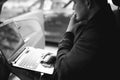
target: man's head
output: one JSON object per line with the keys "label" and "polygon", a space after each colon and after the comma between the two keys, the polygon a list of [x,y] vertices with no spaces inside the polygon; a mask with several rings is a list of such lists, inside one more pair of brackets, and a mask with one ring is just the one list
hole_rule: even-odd
{"label": "man's head", "polygon": [[74,7],[73,8],[75,11],[76,17],[77,15],[76,19],[79,20],[89,19],[87,18],[91,17],[91,15],[92,15],[100,8],[106,5],[107,4],[107,0],[72,0],[74,3]]}

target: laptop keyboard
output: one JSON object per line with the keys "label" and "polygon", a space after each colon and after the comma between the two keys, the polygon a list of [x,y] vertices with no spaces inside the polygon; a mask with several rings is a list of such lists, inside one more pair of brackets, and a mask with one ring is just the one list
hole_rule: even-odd
{"label": "laptop keyboard", "polygon": [[25,55],[21,61],[18,65],[24,67],[25,68],[26,67],[30,69],[36,69],[39,64],[40,64],[41,54],[42,53],[34,52],[34,49],[33,51],[31,50],[32,51],[29,50],[25,52],[27,53]]}

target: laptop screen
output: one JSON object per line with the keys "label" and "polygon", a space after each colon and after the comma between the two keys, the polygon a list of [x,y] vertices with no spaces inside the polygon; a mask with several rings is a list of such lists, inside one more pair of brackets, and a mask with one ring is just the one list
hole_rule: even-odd
{"label": "laptop screen", "polygon": [[8,61],[15,53],[24,43],[24,40],[23,40],[21,35],[20,34],[18,28],[17,30],[17,26],[15,22],[13,20],[12,22],[6,23],[4,23],[0,24],[0,49],[7,60]]}

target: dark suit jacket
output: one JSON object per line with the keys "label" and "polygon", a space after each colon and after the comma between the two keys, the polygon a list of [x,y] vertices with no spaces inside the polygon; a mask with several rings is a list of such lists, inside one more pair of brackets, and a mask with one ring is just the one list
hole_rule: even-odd
{"label": "dark suit jacket", "polygon": [[107,6],[107,7],[100,10],[99,10],[91,20],[87,22],[87,24],[80,25],[80,26],[76,28],[74,33],[69,32],[65,33],[65,34],[62,40],[59,44],[59,47],[57,55],[57,60],[55,66],[55,75],[57,75],[57,79],[60,80],[91,80],[105,79],[112,78],[113,76],[114,68],[115,70],[114,66],[116,66],[115,62],[115,58],[117,54],[118,54],[116,44],[117,46],[117,34],[118,34],[116,30],[115,21],[113,13],[109,6]]}

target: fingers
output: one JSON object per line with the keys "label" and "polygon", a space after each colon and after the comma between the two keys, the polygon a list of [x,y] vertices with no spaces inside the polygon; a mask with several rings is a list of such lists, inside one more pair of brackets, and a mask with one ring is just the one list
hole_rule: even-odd
{"label": "fingers", "polygon": [[49,68],[53,67],[56,61],[56,56],[51,55],[51,53],[47,54],[46,54],[44,58],[40,63],[45,67]]}
{"label": "fingers", "polygon": [[56,60],[56,57],[54,56],[49,56],[49,58],[45,60],[41,61],[41,63],[51,64],[55,64]]}
{"label": "fingers", "polygon": [[89,21],[85,20],[84,21],[80,21],[77,23],[75,24],[78,25],[83,25],[87,23]]}
{"label": "fingers", "polygon": [[53,53],[48,53],[44,55],[43,58],[44,59],[48,56],[49,56]]}
{"label": "fingers", "polygon": [[44,61],[42,64],[41,62],[42,66],[43,66],[47,68],[49,68],[53,67],[53,65],[45,63]]}
{"label": "fingers", "polygon": [[48,56],[45,56],[41,62],[42,63],[44,63],[49,64],[51,60],[52,55],[51,57],[51,55],[46,55]]}
{"label": "fingers", "polygon": [[76,21],[76,14],[74,13],[71,18],[72,21]]}
{"label": "fingers", "polygon": [[76,24],[74,25],[79,24],[80,21],[77,19],[77,15],[78,14],[74,13],[71,18],[70,23],[72,23],[73,25]]}
{"label": "fingers", "polygon": [[82,23],[80,20],[79,22],[74,25],[78,26],[82,24]]}

